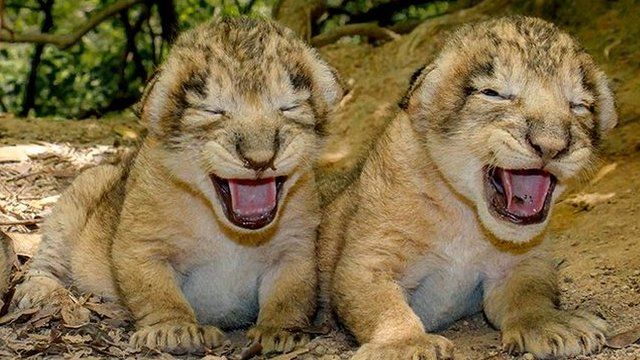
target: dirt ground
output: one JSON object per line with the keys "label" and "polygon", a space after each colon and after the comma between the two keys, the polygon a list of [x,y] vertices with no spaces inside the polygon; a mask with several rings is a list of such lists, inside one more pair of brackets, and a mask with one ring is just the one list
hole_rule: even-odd
{"label": "dirt ground", "polygon": [[[552,222],[553,241],[561,271],[564,308],[579,308],[598,313],[610,323],[613,335],[637,327],[640,316],[640,240],[640,122],[633,122],[615,131],[637,134],[626,138],[625,152],[605,156],[600,180],[576,188],[557,205]],[[132,329],[125,313],[95,298],[79,295],[58,305],[17,314],[9,314],[0,318],[0,331],[0,357],[22,357],[63,356],[68,358],[92,356],[113,358],[132,357],[141,358],[152,357],[171,358],[167,355],[127,350],[126,343]],[[32,224],[1,227],[18,245],[16,250],[24,262],[33,252],[33,246],[39,239],[39,219],[45,216],[55,201],[55,197],[73,178],[82,169],[95,164],[114,161],[122,150],[109,146],[82,147],[56,144],[28,145],[32,152],[27,160],[0,163],[2,223],[12,219],[37,219]],[[481,315],[458,322],[442,334],[456,342],[456,359],[514,359],[500,350],[499,333],[488,326]],[[348,359],[355,349],[353,341],[345,334],[336,333],[317,337],[308,347],[281,359]],[[208,355],[209,359],[239,359],[246,341],[240,331],[230,335],[232,342]],[[640,345],[631,345],[623,349],[607,349],[595,356],[578,358],[603,359],[640,359]],[[601,195],[608,200],[581,200],[580,195]],[[26,268],[23,264],[15,275],[16,282]]]}
{"label": "dirt ground", "polygon": [[[560,268],[563,308],[579,308],[598,313],[610,323],[613,335],[640,326],[640,103],[640,44],[640,5],[637,0],[593,1],[571,1],[554,11],[560,25],[580,39],[610,76],[619,103],[620,123],[607,140],[602,156],[601,168],[595,179],[576,184],[556,206],[551,223],[552,241]],[[0,116],[0,145],[24,144],[37,145],[17,152],[23,155],[15,161],[0,162],[0,224],[21,223],[0,226],[19,246],[18,253],[24,263],[38,239],[40,221],[55,202],[56,196],[83,169],[98,163],[111,162],[138,138],[142,128],[130,113],[98,120],[68,121],[49,119],[17,119],[7,115]],[[484,2],[475,8],[428,21],[409,34],[397,40],[377,46],[362,44],[335,44],[322,49],[323,54],[338,68],[351,90],[333,123],[321,170],[326,179],[323,193],[328,199],[339,189],[335,186],[345,174],[350,172],[383,127],[414,70],[432,57],[447,31],[457,24],[506,13],[530,13],[535,10],[510,6],[499,0]],[[30,357],[150,357],[171,358],[165,354],[130,351],[125,345],[131,329],[125,314],[93,297],[79,295],[52,307],[8,315],[5,306],[0,314],[0,358]],[[458,322],[442,334],[455,341],[457,359],[531,359],[530,355],[513,357],[501,352],[499,333],[488,326],[481,315]],[[339,333],[316,337],[308,347],[290,355],[279,356],[278,360],[317,359],[337,360],[349,358],[355,347],[347,335]],[[241,333],[234,333],[226,346],[207,355],[208,359],[240,359],[244,342]],[[608,348],[598,355],[578,359],[640,359],[640,344],[618,349]],[[14,278],[18,280],[25,267],[21,265]]]}

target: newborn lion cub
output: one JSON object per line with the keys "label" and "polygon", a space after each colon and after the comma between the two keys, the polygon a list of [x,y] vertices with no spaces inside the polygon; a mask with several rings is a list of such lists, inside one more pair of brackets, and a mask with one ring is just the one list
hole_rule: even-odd
{"label": "newborn lion cub", "polygon": [[13,248],[11,239],[7,235],[0,231],[0,306],[3,305],[2,299],[10,284],[11,271],[15,255]]}
{"label": "newborn lion cub", "polygon": [[519,17],[499,19],[464,27],[453,35],[437,58],[419,73],[400,105],[401,109],[371,152],[358,179],[327,209],[327,220],[322,226],[322,277],[333,277],[329,286],[333,308],[362,345],[354,359],[447,359],[453,357],[453,344],[446,338],[424,332],[442,329],[458,318],[483,310],[492,324],[502,330],[502,342],[507,351],[532,352],[536,357],[557,357],[595,352],[604,345],[605,323],[600,318],[580,311],[560,310],[555,266],[541,248],[552,205],[570,181],[592,166],[602,136],[617,123],[614,104],[605,76],[575,40],[552,25],[539,19]]}
{"label": "newborn lion cub", "polygon": [[148,90],[141,106],[141,117],[150,131],[138,152],[122,166],[101,166],[83,173],[64,194],[47,224],[42,245],[34,259],[27,281],[20,287],[15,301],[20,308],[46,300],[54,292],[69,285],[122,302],[133,313],[138,331],[131,337],[131,344],[173,352],[199,352],[222,343],[222,329],[243,327],[258,322],[248,335],[262,344],[264,352],[289,351],[308,339],[297,331],[306,326],[315,308],[315,237],[319,214],[312,164],[319,150],[322,128],[326,117],[343,93],[333,70],[289,30],[270,22],[242,18],[221,20],[203,25],[180,36]]}

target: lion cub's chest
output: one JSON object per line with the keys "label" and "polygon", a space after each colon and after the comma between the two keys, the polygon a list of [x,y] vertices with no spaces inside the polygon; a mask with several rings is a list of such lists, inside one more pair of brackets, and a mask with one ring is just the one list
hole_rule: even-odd
{"label": "lion cub's chest", "polygon": [[264,258],[264,249],[245,247],[238,245],[227,239],[219,239],[214,249],[203,250],[198,254],[193,254],[194,260],[191,268],[187,270],[182,279],[181,285],[183,293],[193,308],[199,322],[213,325],[223,328],[235,328],[247,326],[253,323],[257,317],[259,309],[258,295],[261,276],[267,271],[266,262]]}
{"label": "lion cub's chest", "polygon": [[445,230],[431,234],[428,238],[432,244],[431,250],[410,267],[401,280],[405,287],[409,289],[409,303],[413,310],[421,319],[425,327],[429,331],[441,330],[459,318],[481,311],[482,298],[483,260],[490,250],[486,241],[479,233],[478,228],[469,215],[468,222],[453,223]]}

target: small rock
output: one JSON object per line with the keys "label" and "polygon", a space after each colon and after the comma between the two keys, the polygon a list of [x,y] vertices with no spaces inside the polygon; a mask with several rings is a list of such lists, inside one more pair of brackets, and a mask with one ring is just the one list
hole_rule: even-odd
{"label": "small rock", "polygon": [[322,345],[317,345],[313,350],[314,353],[318,355],[323,355],[327,353],[327,349],[326,347]]}
{"label": "small rock", "polygon": [[533,354],[529,353],[525,353],[522,358],[524,360],[535,360],[535,356]]}
{"label": "small rock", "polygon": [[341,360],[341,357],[338,355],[325,355],[319,358],[322,360]]}
{"label": "small rock", "polygon": [[326,350],[326,354],[329,355],[335,355],[340,353],[340,351],[336,348],[329,348]]}

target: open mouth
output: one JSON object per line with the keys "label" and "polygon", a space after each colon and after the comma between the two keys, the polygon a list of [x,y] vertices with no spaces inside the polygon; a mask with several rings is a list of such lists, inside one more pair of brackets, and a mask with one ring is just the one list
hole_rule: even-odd
{"label": "open mouth", "polygon": [[547,219],[553,192],[557,181],[552,174],[540,169],[505,169],[496,167],[486,169],[485,184],[485,191],[491,209],[495,216],[515,224],[525,225],[541,223]]}
{"label": "open mouth", "polygon": [[254,179],[224,179],[212,174],[210,177],[218,194],[226,216],[230,222],[237,226],[247,229],[253,230],[262,228],[273,222],[278,210],[278,203],[284,182],[287,178],[283,176],[274,178]]}

